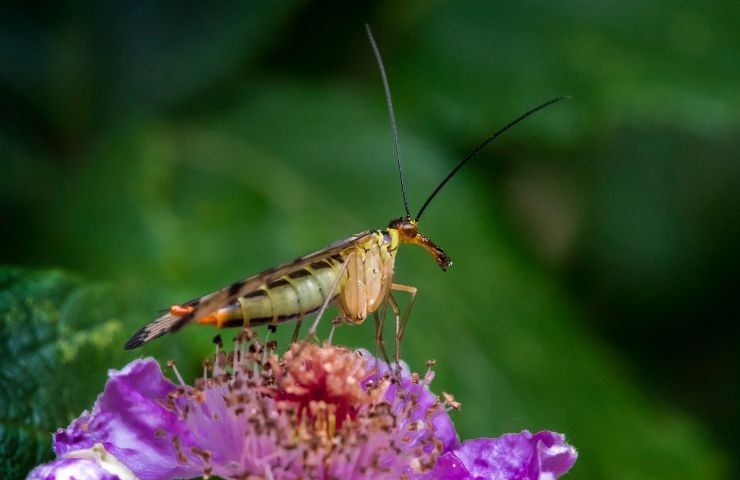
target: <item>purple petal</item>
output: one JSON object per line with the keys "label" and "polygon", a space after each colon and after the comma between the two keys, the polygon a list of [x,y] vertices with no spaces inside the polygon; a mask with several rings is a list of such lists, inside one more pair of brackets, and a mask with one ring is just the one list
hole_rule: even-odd
{"label": "purple petal", "polygon": [[554,479],[567,472],[576,461],[577,453],[575,449],[566,443],[563,435],[547,431],[540,432],[534,435],[525,430],[518,434],[507,434],[494,439],[484,438],[466,441],[458,448],[440,456],[431,478],[435,479],[472,480],[548,480]]}
{"label": "purple petal", "polygon": [[116,457],[142,480],[155,480],[171,478],[185,478],[199,476],[202,472],[194,466],[183,465],[177,461],[178,456],[171,440],[172,436],[177,435],[187,444],[190,438],[185,426],[175,413],[163,406],[168,394],[176,388],[174,384],[164,377],[156,361],[150,358],[131,362],[120,371],[111,370],[103,393],[99,396],[91,413],[85,412],[66,429],[59,429],[54,436],[53,443],[54,451],[60,456],[78,450],[91,448],[95,443],[102,443],[106,450]]}
{"label": "purple petal", "polygon": [[[429,386],[433,376],[428,379],[423,379],[415,383],[411,379],[411,372],[407,364],[401,360],[400,364],[401,382],[400,388],[406,392],[418,402],[415,409],[409,416],[411,421],[425,420],[427,410],[437,401],[438,397],[430,391]],[[459,446],[460,442],[453,423],[448,413],[444,409],[440,409],[438,413],[431,418],[431,424],[434,432],[434,436],[442,442],[442,451],[446,452]],[[387,372],[391,371],[390,366],[384,361],[376,358],[365,349],[358,349],[362,356],[368,358],[368,368],[376,370],[373,374],[363,382],[377,381]],[[399,386],[393,383],[386,393],[386,400],[392,403],[397,394]]]}

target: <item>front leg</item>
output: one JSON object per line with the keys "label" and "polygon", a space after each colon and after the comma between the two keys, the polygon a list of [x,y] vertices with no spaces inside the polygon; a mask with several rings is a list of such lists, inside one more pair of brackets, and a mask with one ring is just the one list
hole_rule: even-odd
{"label": "front leg", "polygon": [[394,298],[389,293],[389,302],[394,311],[396,319],[396,332],[395,336],[396,340],[396,353],[395,357],[397,365],[400,365],[400,345],[411,311],[413,307],[418,290],[416,287],[393,283],[391,285],[391,290],[402,291],[410,294],[410,299],[402,318],[399,317],[400,309]]}

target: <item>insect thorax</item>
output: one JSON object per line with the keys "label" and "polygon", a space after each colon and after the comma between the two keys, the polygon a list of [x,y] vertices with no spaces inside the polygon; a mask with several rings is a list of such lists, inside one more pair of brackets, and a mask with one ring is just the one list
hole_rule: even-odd
{"label": "insect thorax", "polygon": [[338,301],[338,305],[346,322],[353,324],[362,323],[369,314],[375,311],[384,303],[392,282],[394,265],[398,242],[397,232],[391,229],[375,231],[368,239],[348,250],[345,256],[346,279],[343,283]]}

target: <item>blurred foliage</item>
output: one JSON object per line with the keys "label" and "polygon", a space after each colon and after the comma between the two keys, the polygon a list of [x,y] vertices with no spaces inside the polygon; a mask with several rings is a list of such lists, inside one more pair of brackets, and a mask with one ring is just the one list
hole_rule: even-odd
{"label": "blurred foliage", "polygon": [[111,290],[88,284],[76,277],[56,272],[31,272],[18,269],[1,269],[0,274],[0,348],[3,352],[0,362],[0,436],[0,470],[5,478],[18,478],[25,475],[31,467],[52,457],[50,446],[51,433],[78,417],[83,408],[91,407],[91,400],[101,391],[106,368],[121,360],[122,354],[112,354],[113,343],[121,335],[122,325],[115,315],[122,307],[111,299]]}
{"label": "blurred foliage", "polygon": [[[416,208],[452,165],[492,130],[538,102],[568,92],[575,99],[539,114],[498,141],[455,178],[425,214],[422,230],[450,253],[456,264],[444,275],[423,252],[405,248],[398,257],[396,281],[421,288],[404,345],[404,358],[418,370],[430,356],[438,359],[436,390],[452,391],[465,409],[454,418],[464,438],[546,428],[566,433],[581,454],[570,478],[726,478],[738,470],[728,463],[740,420],[734,400],[738,392],[736,298],[732,277],[740,265],[740,164],[736,158],[740,100],[739,14],[737,2],[692,3],[468,2],[368,3],[360,7],[341,3],[224,2],[217,5],[105,2],[62,4],[45,8],[3,6],[0,12],[0,162],[0,219],[9,227],[0,240],[0,261],[35,267],[61,267],[115,284],[114,296],[126,305],[114,341],[87,370],[56,365],[66,381],[81,386],[74,408],[88,408],[103,385],[104,371],[142,354],[188,362],[193,376],[210,349],[211,330],[194,328],[124,355],[117,347],[159,308],[198,295],[361,230],[381,227],[402,211],[380,81],[361,23],[373,23],[390,75],[412,208]],[[371,348],[372,326],[339,329],[338,342]],[[43,424],[45,432],[68,421],[68,413]],[[24,328],[13,328],[6,339],[22,338]],[[293,328],[277,332],[284,345]],[[54,411],[39,403],[37,415]]]}

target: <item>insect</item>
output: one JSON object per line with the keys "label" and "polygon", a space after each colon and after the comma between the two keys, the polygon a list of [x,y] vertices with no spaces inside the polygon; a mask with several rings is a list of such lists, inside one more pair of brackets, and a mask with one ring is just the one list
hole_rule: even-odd
{"label": "insect", "polygon": [[[396,124],[387,77],[380,53],[369,26],[365,26],[381,75],[392,132],[405,212],[405,216],[392,220],[385,229],[365,231],[336,242],[323,249],[239,281],[217,291],[172,307],[166,312],[136,332],[125,345],[124,349],[133,349],[167,333],[176,331],[188,324],[212,325],[219,327],[269,325],[273,327],[288,320],[298,320],[291,340],[296,341],[304,316],[318,313],[309,331],[309,337],[314,336],[319,322],[326,308],[332,303],[338,307],[339,315],[334,324],[362,324],[370,314],[374,314],[376,326],[376,344],[387,360],[382,337],[384,316],[379,309],[386,305],[392,309],[395,319],[396,362],[400,354],[400,345],[417,292],[417,287],[393,283],[394,265],[399,246],[403,244],[417,245],[429,252],[441,269],[446,270],[452,263],[450,257],[438,246],[419,231],[419,220],[430,203],[451,178],[471,159],[504,132],[534,113],[567,97],[554,98],[524,113],[486,139],[452,169],[428,197],[414,218],[410,214],[403,172]],[[404,292],[410,294],[410,300],[403,314],[392,292]]]}

